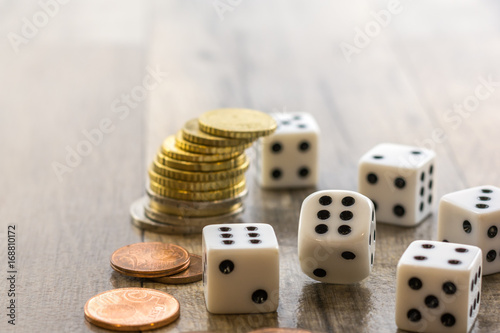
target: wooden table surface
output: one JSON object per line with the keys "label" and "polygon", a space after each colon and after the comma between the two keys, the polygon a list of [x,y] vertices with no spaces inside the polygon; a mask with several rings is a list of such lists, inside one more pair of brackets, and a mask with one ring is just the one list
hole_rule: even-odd
{"label": "wooden table surface", "polygon": [[[302,200],[316,189],[285,191],[262,191],[255,182],[255,162],[248,173],[250,191],[243,220],[273,224],[280,242],[281,296],[278,312],[264,315],[211,315],[205,310],[202,283],[183,285],[163,285],[122,276],[111,269],[108,261],[113,250],[130,243],[155,241],[174,242],[195,253],[201,253],[201,235],[171,236],[142,231],[130,225],[129,205],[144,194],[147,167],[165,137],[175,133],[185,121],[211,109],[223,107],[247,107],[269,112],[309,111],[321,124],[320,177],[317,189],[357,189],[357,162],[362,154],[379,142],[396,142],[435,149],[438,155],[436,184],[439,197],[453,191],[484,184],[500,186],[500,109],[500,6],[497,1],[292,1],[166,1],[96,0],[51,2],[44,10],[38,2],[4,1],[0,1],[0,201],[1,231],[0,310],[0,332],[104,332],[84,321],[84,302],[99,292],[122,287],[148,287],[166,291],[178,298],[182,307],[180,319],[157,332],[211,331],[216,332],[247,332],[260,327],[299,327],[321,332],[398,332],[394,322],[396,261],[414,239],[436,239],[436,206],[433,215],[415,229],[378,224],[375,269],[370,277],[355,285],[328,285],[315,282],[301,273],[297,257],[297,223]],[[473,332],[500,332],[500,278],[498,274],[484,278],[482,304]],[[16,227],[16,326],[8,324],[7,226]],[[100,127],[107,131],[86,145],[87,134]],[[78,148],[85,156],[67,156]],[[145,77],[149,90],[142,89]],[[147,79],[154,72],[156,81]]]}

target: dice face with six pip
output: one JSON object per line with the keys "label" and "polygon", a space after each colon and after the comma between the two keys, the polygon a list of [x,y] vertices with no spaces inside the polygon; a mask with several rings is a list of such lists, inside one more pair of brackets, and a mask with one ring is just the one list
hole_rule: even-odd
{"label": "dice face with six pip", "polygon": [[203,229],[202,243],[203,251],[203,281],[206,307],[208,311],[215,314],[250,313],[260,313],[277,311],[279,297],[279,249],[274,230],[269,224],[229,224],[209,225]]}
{"label": "dice face with six pip", "polygon": [[417,332],[467,332],[472,326],[478,313],[481,295],[482,256],[481,251],[478,247],[460,244],[431,241],[415,241],[406,249],[397,266],[396,306],[396,324],[400,329]]}
{"label": "dice face with six pip", "polygon": [[276,121],[278,125],[277,129],[273,135],[259,139],[258,150],[258,179],[261,186],[265,188],[289,188],[315,186],[317,182],[318,174],[318,146],[319,128],[313,117],[307,113],[276,113],[271,114]]}
{"label": "dice face with six pip", "polygon": [[359,166],[359,192],[370,198],[374,203],[376,209],[377,221],[404,226],[413,226],[421,222],[431,213],[433,201],[435,197],[434,177],[435,173],[435,153],[430,150],[409,146],[385,143],[377,145],[360,159]]}
{"label": "dice face with six pip", "polygon": [[500,272],[500,236],[498,232],[500,228],[500,188],[488,185],[472,188],[448,194],[442,197],[439,207],[438,222],[438,240],[473,245],[480,247],[483,253],[483,269],[484,275]]}
{"label": "dice face with six pip", "polygon": [[370,274],[374,259],[376,230],[375,213],[374,206],[370,199],[356,192],[336,190],[317,191],[310,195],[303,201],[301,208],[298,235],[298,252],[301,268],[306,275],[321,282],[343,284],[354,283],[362,280]]}

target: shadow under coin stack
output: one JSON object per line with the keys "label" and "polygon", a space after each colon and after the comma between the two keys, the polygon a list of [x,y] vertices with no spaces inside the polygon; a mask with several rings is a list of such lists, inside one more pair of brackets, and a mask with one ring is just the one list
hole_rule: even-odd
{"label": "shadow under coin stack", "polygon": [[204,113],[199,118],[188,121],[178,133],[165,139],[149,170],[149,183],[146,190],[147,195],[132,204],[131,210],[132,222],[138,227],[157,232],[176,234],[200,233],[204,226],[216,223],[230,223],[239,221],[238,215],[244,210],[243,200],[247,194],[245,175],[244,174],[249,167],[249,161],[244,151],[258,138],[272,134],[277,126],[273,118],[263,112],[246,109],[219,109]]}

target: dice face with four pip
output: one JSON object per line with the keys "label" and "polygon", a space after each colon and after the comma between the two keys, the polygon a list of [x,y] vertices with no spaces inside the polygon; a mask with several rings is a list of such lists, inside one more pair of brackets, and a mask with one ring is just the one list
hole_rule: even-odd
{"label": "dice face with four pip", "polygon": [[374,204],[366,197],[356,192],[336,190],[327,190],[313,193],[304,200],[301,208],[298,235],[298,253],[301,267],[304,273],[310,277],[321,282],[341,284],[355,283],[364,279],[370,274],[374,260],[376,229]]}
{"label": "dice face with four pip", "polygon": [[312,186],[316,186],[318,175],[318,146],[319,128],[313,117],[307,113],[277,113],[271,114],[276,121],[278,125],[277,129],[273,135],[259,139],[258,148],[258,179],[261,186],[265,188],[291,188]]}
{"label": "dice face with four pip", "polygon": [[483,253],[483,269],[484,275],[500,272],[500,236],[498,232],[500,228],[500,188],[488,185],[472,188],[448,194],[442,197],[439,207],[438,222],[438,240],[450,242],[474,245],[480,247]]}
{"label": "dice face with four pip", "polygon": [[204,228],[202,240],[203,252],[203,280],[206,306],[208,311],[215,314],[250,313],[260,313],[277,311],[279,297],[279,246],[273,229],[269,224],[227,224],[211,225]]}
{"label": "dice face with four pip", "polygon": [[363,156],[359,163],[359,192],[370,198],[374,203],[376,209],[377,221],[404,226],[413,226],[424,220],[432,211],[432,206],[435,196],[434,176],[435,172],[435,153],[430,150],[409,146],[385,143],[378,145]]}
{"label": "dice face with four pip", "polygon": [[467,332],[472,326],[478,313],[481,295],[482,257],[481,251],[478,247],[460,244],[431,241],[415,241],[406,249],[397,266],[396,306],[396,324],[400,329],[417,332]]}

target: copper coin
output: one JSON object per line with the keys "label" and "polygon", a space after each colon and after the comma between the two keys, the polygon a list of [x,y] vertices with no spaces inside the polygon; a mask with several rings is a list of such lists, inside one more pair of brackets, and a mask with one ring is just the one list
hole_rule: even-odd
{"label": "copper coin", "polygon": [[178,318],[180,313],[180,303],[172,296],[164,292],[152,289],[142,288],[120,288],[101,293],[93,297],[85,304],[84,311],[86,320],[95,325],[107,329],[122,331],[129,331],[148,330],[155,329],[170,324]]}
{"label": "copper coin", "polygon": [[249,332],[251,333],[313,333],[310,331],[301,329],[291,328],[262,328],[264,329],[260,329],[253,331]]}
{"label": "copper coin", "polygon": [[158,242],[150,242],[148,243],[138,243],[125,246],[117,250],[112,254],[110,263],[113,268],[121,273],[128,274],[137,277],[147,277],[151,278],[165,276],[179,272],[179,269],[189,264],[190,257],[188,252],[183,248],[177,245]]}
{"label": "copper coin", "polygon": [[[149,278],[158,277],[158,275],[150,276],[145,276],[144,274],[131,272],[121,270],[121,269],[111,264],[111,267],[116,271],[124,275],[140,278]],[[164,275],[161,275],[161,277],[173,275],[177,274],[184,271],[189,268],[191,262],[187,262],[185,265],[181,266],[174,270],[167,273],[164,273]]]}
{"label": "copper coin", "polygon": [[195,282],[201,280],[202,278],[203,269],[202,264],[202,260],[201,256],[194,254],[190,254],[191,259],[189,267],[184,271],[177,274],[159,278],[152,279],[153,281],[167,284],[182,284]]}

